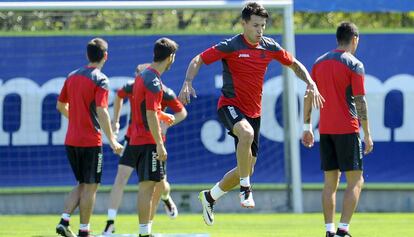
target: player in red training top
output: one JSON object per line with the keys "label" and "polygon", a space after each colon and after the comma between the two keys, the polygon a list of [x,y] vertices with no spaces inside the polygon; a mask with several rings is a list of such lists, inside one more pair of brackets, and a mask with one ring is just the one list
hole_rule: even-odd
{"label": "player in red training top", "polygon": [[[129,159],[123,155],[119,162],[117,175],[113,186],[110,195],[107,223],[103,232],[103,235],[110,234],[115,232],[115,220],[120,203],[122,199],[124,188],[127,183],[132,171],[136,168],[138,161],[133,159]],[[174,115],[163,113],[168,119],[165,123],[159,115],[160,124],[163,134],[165,137],[168,128],[179,123],[185,119],[187,115],[187,111],[175,95],[174,91],[163,85],[162,89],[163,93],[163,96],[161,104],[161,111],[164,111],[168,108],[174,112]],[[152,223],[160,199],[163,201],[164,207],[167,214],[171,219],[175,219],[178,215],[178,211],[176,206],[170,195],[170,184],[168,183],[165,169],[165,176],[161,181],[156,184],[152,201],[153,205],[150,221]],[[131,102],[132,102],[132,96],[134,80],[130,80],[122,88],[118,90],[114,103],[114,114],[112,126],[116,134],[118,133],[120,127],[119,123],[120,117],[120,112],[122,108],[123,101],[126,97]],[[127,147],[131,134],[131,129],[130,122],[125,137],[125,147]],[[141,64],[137,66],[136,73],[136,77],[142,71],[151,64]],[[130,103],[131,111],[134,106]]]}
{"label": "player in red training top", "polygon": [[[324,172],[324,186],[322,198],[327,237],[350,237],[349,230],[349,224],[354,211],[357,205],[363,183],[362,145],[359,136],[359,120],[364,131],[365,155],[373,151],[373,143],[370,133],[364,85],[364,65],[354,56],[359,40],[358,28],[352,23],[344,22],[339,25],[336,34],[338,46],[335,50],[327,52],[316,60],[312,70],[312,75],[321,93],[327,100],[320,112],[319,130],[320,134],[320,148],[321,168]],[[311,122],[312,100],[312,94],[307,93],[304,100],[304,128],[302,143],[307,147],[312,147],[314,142]],[[347,187],[345,191],[341,218],[336,235],[334,222],[336,193],[342,171],[346,173]]]}
{"label": "player in red training top", "polygon": [[167,38],[161,38],[155,42],[154,49],[154,57],[153,61],[140,75],[136,77],[133,88],[132,103],[132,112],[131,135],[129,144],[126,148],[123,155],[123,159],[133,160],[137,160],[136,168],[139,176],[139,188],[137,204],[138,205],[139,227],[140,236],[151,236],[151,225],[150,221],[151,211],[155,207],[152,202],[156,183],[161,181],[164,177],[165,163],[167,156],[167,152],[165,148],[160,123],[158,117],[161,111],[163,94],[161,78],[162,73],[169,69],[174,61],[178,45],[173,41]]}
{"label": "player in red training top", "polygon": [[196,97],[192,82],[202,64],[210,64],[221,59],[223,66],[223,81],[222,94],[218,103],[218,114],[221,121],[235,139],[236,146],[237,166],[231,170],[210,190],[200,192],[199,198],[203,207],[203,217],[207,225],[212,225],[214,221],[213,205],[215,201],[238,184],[240,184],[240,202],[243,207],[251,208],[255,206],[250,183],[250,176],[252,175],[258,152],[262,94],[265,74],[268,65],[272,60],[276,60],[282,64],[291,68],[299,78],[308,84],[315,96],[315,107],[322,106],[323,99],[320,95],[306,68],[289,53],[282,48],[271,38],[263,36],[268,14],[265,8],[259,4],[253,2],[246,5],[242,11],[242,18],[243,32],[210,48],[193,58],[188,68],[185,80],[179,95],[180,100],[185,104],[190,103],[190,95]]}
{"label": "player in red training top", "polygon": [[102,148],[101,127],[108,139],[111,147],[115,153],[120,154],[123,148],[116,140],[111,128],[109,114],[107,109],[108,105],[108,87],[109,79],[100,71],[107,60],[107,50],[108,46],[107,42],[99,38],[95,38],[88,43],[87,48],[87,55],[89,64],[70,73],[65,82],[58,99],[57,108],[69,121],[65,142],[68,159],[77,180],[78,184],[71,192],[65,202],[65,208],[60,222],[56,228],[56,232],[63,236],[72,237],[76,235],[69,229],[69,223],[70,215],[79,204],[80,212],[80,221],[79,236],[89,236],[89,222],[92,212],[95,200],[96,192],[101,179],[103,157]]}

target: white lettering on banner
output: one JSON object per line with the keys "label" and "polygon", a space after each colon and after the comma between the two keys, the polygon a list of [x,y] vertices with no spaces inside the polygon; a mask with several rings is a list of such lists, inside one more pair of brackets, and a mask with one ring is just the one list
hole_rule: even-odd
{"label": "white lettering on banner", "polygon": [[367,75],[366,80],[368,107],[370,124],[373,135],[373,139],[376,141],[391,141],[391,129],[384,126],[385,99],[388,93],[393,90],[396,90],[401,92],[403,96],[403,122],[401,127],[395,129],[395,136],[394,140],[397,142],[413,142],[414,140],[414,117],[414,111],[411,106],[414,101],[414,76],[407,74],[401,74],[393,76],[384,82],[382,82],[373,76]]}
{"label": "white lettering on banner", "polygon": [[[59,94],[65,79],[64,77],[58,77],[47,81],[44,85],[40,86],[32,80],[25,78],[13,78],[4,82],[0,79],[0,146],[9,145],[9,134],[3,128],[4,99],[7,95],[16,94],[20,97],[21,102],[20,117],[20,125],[18,130],[12,133],[12,146],[29,145],[48,145],[48,131],[42,130],[42,106],[44,98],[51,94]],[[61,120],[61,126],[59,130],[52,132],[52,145],[63,145],[65,138],[68,122],[62,115]],[[131,77],[112,77],[110,85],[111,90],[110,93],[109,100],[113,102],[114,90],[121,87],[127,80],[131,80]],[[129,110],[129,105],[124,105],[120,116],[128,114]],[[120,134],[124,134],[126,131],[120,131]],[[112,114],[112,109],[110,109],[110,114]]]}
{"label": "white lettering on banner", "polygon": [[[404,99],[403,112],[403,125],[399,128],[395,129],[395,142],[414,142],[414,123],[410,122],[414,120],[414,110],[409,109],[410,102],[414,101],[414,76],[406,74],[400,75],[396,75],[383,82],[374,76],[366,75],[366,83],[367,97],[371,130],[374,141],[391,141],[391,129],[384,126],[385,103],[385,99],[388,93],[393,90],[400,91],[403,95]],[[283,129],[282,125],[276,119],[275,107],[278,99],[282,94],[283,86],[283,80],[281,75],[270,79],[265,82],[264,86],[262,108],[262,120],[267,122],[262,123],[260,134],[268,139],[277,142],[283,142],[284,138]],[[219,140],[222,136],[224,131],[221,125],[216,120],[210,120],[205,123],[201,130],[201,139],[205,147],[211,152],[218,154],[229,154],[234,152],[234,144],[229,136],[224,141]],[[297,79],[297,91],[300,104],[300,117],[296,120],[300,129],[303,119],[303,98],[305,90],[305,84]],[[319,111],[313,109],[312,116],[313,129],[319,122]],[[319,141],[319,131],[314,129],[315,136],[315,140]],[[222,76],[216,75],[215,77],[216,85],[221,85],[217,81]],[[301,129],[297,133],[299,138],[302,133]]]}
{"label": "white lettering on banner", "polygon": [[[4,108],[3,104],[5,95],[5,92],[2,88],[0,91],[0,146],[9,145],[9,134],[4,131],[3,128],[3,108]],[[0,88],[4,87],[3,86],[3,82],[0,78]]]}
{"label": "white lettering on banner", "polygon": [[[200,134],[201,136],[201,140],[206,149],[213,153],[222,155],[231,154],[235,152],[234,140],[231,136],[227,134],[226,130],[218,121],[214,120],[210,120],[205,122],[201,128]],[[224,140],[220,140],[224,134]]]}
{"label": "white lettering on banner", "polygon": [[[26,78],[14,78],[1,84],[0,97],[0,118],[3,118],[3,110],[4,108],[3,103],[6,96],[12,94],[16,94],[20,96],[21,103],[20,120],[21,118],[19,129],[18,131],[12,134],[12,145],[30,145],[47,144],[48,140],[48,132],[41,130],[42,102],[46,95],[54,93],[46,88],[40,87],[38,84],[31,80]],[[1,129],[3,129],[3,121],[1,121]],[[3,134],[4,130],[2,130]]]}
{"label": "white lettering on banner", "polygon": [[[48,145],[48,139],[49,131],[42,130],[42,104],[45,97],[51,94],[59,94],[65,78],[61,77],[53,78],[40,86],[31,79],[18,77],[6,81],[0,80],[0,146],[41,145]],[[414,119],[414,110],[409,108],[414,100],[414,75],[400,74],[394,76],[383,82],[371,75],[366,75],[366,84],[370,123],[374,141],[391,141],[391,129],[384,126],[385,100],[388,93],[393,90],[401,92],[403,96],[403,125],[395,130],[394,142],[414,142]],[[276,118],[275,109],[278,98],[282,95],[283,81],[281,76],[271,78],[265,82],[263,99],[262,118],[266,122],[262,123],[261,134],[268,139],[277,142],[283,142],[283,128]],[[209,120],[204,123],[200,132],[201,140],[206,149],[217,154],[230,154],[234,152],[234,142],[217,120]],[[9,144],[9,133],[4,130],[3,122],[4,106],[4,99],[10,94],[17,94],[21,101],[19,127],[17,131],[12,132],[11,144]],[[62,116],[60,129],[52,132],[52,145],[63,145],[67,127],[67,120]],[[111,77],[109,101],[113,101],[115,94],[115,89],[119,88],[132,77]],[[301,109],[303,95],[306,85],[297,79],[298,96]],[[313,115],[313,122],[314,128],[319,121],[319,112],[314,110]],[[127,115],[130,109],[128,104],[124,104],[121,116]],[[300,116],[297,120],[299,127],[302,122],[303,112],[300,108]],[[219,81],[220,75],[215,75],[216,86],[220,85]],[[120,134],[125,134],[126,126],[120,130]],[[315,131],[316,139],[320,138],[316,129]],[[111,105],[108,112],[113,113]],[[299,138],[302,131],[298,131]],[[103,142],[107,143],[106,137]]]}

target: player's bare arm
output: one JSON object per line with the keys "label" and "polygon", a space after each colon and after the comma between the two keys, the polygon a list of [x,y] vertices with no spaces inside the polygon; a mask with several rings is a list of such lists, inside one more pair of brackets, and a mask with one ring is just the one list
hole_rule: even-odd
{"label": "player's bare arm", "polygon": [[187,116],[187,111],[184,107],[181,111],[176,113],[172,115],[174,118],[173,123],[170,124],[160,119],[160,125],[162,132],[163,135],[166,135],[168,128],[169,128],[176,125],[184,120]]}
{"label": "player's bare arm", "polygon": [[67,118],[69,118],[69,104],[67,103],[63,103],[59,101],[57,103],[56,109],[57,107],[57,109],[61,114]]}
{"label": "player's bare arm", "polygon": [[308,85],[308,88],[313,95],[313,99],[312,103],[314,107],[318,109],[323,107],[323,102],[325,102],[325,100],[319,92],[319,91],[315,83],[312,79],[309,73],[304,65],[296,59],[294,59],[293,63],[289,67],[293,70],[297,77],[301,79],[303,81]]}
{"label": "player's bare arm", "polygon": [[146,110],[146,116],[149,128],[154,140],[156,143],[156,148],[158,156],[157,159],[161,161],[165,161],[167,158],[167,152],[164,145],[161,133],[161,129],[159,123],[157,112],[150,110]]}
{"label": "player's bare arm", "polygon": [[192,82],[197,74],[200,68],[203,64],[203,62],[200,55],[198,55],[192,59],[188,67],[186,74],[185,80],[182,87],[178,97],[181,102],[185,105],[189,104],[191,100],[190,101],[190,96],[192,96],[196,99],[196,92],[192,85]]}
{"label": "player's bare arm", "polygon": [[355,96],[355,103],[357,111],[357,114],[362,126],[364,133],[364,141],[365,145],[364,154],[367,154],[373,151],[373,143],[370,132],[368,117],[368,108],[365,96],[361,95],[362,96]]}
{"label": "player's bare arm", "polygon": [[176,125],[181,122],[186,118],[188,114],[186,109],[184,107],[181,111],[174,114],[175,120],[173,124],[174,125]]}
{"label": "player's bare arm", "polygon": [[122,108],[123,104],[123,98],[122,98],[117,95],[116,95],[114,100],[113,107],[114,113],[113,111],[112,129],[115,135],[116,135],[119,133],[120,123],[119,125],[120,117],[120,112]]}
{"label": "player's bare arm", "polygon": [[311,90],[307,89],[304,98],[304,125],[302,139],[302,144],[306,147],[311,148],[314,144],[314,137],[312,129],[311,118],[312,108],[313,94],[309,91]]}
{"label": "player's bare arm", "polygon": [[358,117],[361,120],[368,120],[367,108],[367,104],[366,101],[365,96],[355,96],[355,101]]}
{"label": "player's bare arm", "polygon": [[97,107],[97,112],[99,123],[101,127],[109,141],[110,145],[114,152],[115,153],[119,155],[122,151],[123,150],[123,146],[117,142],[116,137],[112,130],[110,122],[110,118],[109,113],[107,108],[103,107]]}

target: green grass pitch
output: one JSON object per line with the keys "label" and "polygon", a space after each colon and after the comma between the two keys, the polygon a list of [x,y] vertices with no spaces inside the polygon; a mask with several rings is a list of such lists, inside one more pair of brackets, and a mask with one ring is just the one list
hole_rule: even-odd
{"label": "green grass pitch", "polygon": [[[216,225],[209,227],[205,225],[200,214],[182,214],[175,220],[170,220],[164,213],[159,213],[154,222],[153,227],[153,232],[166,234],[171,233],[207,233],[212,237],[295,237],[299,236],[320,237],[324,236],[324,230],[323,217],[321,213],[309,214],[233,214],[216,213]],[[371,213],[373,214],[361,213],[356,213],[351,224],[351,232],[353,236],[372,237],[414,236],[414,214]],[[60,215],[0,215],[0,236],[9,237],[45,237],[56,236],[54,231]],[[119,215],[116,224],[117,233],[122,234],[136,234],[138,230],[137,215]],[[105,225],[106,215],[93,215],[91,225],[93,234],[100,234]],[[77,230],[79,221],[78,215],[73,215],[71,222],[72,229]]]}

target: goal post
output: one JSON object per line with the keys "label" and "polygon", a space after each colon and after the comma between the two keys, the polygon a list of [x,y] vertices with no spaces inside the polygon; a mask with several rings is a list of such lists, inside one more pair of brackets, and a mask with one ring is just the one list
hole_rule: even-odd
{"label": "goal post", "polygon": [[[219,10],[232,9],[238,9],[250,1],[218,1],[212,0],[214,1],[31,1],[9,2],[4,1],[0,2],[0,10],[17,10],[21,11],[44,10],[141,10],[156,9],[160,10],[173,9],[215,9]],[[293,0],[266,0],[264,1],[256,1],[268,8],[277,8],[282,9],[290,7],[293,7]]]}
{"label": "goal post", "polygon": [[[47,11],[58,10],[66,11],[71,10],[79,10],[83,11],[94,10],[162,10],[175,9],[220,10],[241,9],[248,1],[37,1],[30,1],[10,2],[0,1],[0,11],[28,11],[43,10]],[[288,184],[289,200],[289,205],[294,213],[302,213],[303,209],[300,166],[300,158],[297,121],[298,115],[298,108],[296,96],[296,81],[294,73],[290,70],[284,69],[283,73],[284,95],[283,104],[284,138],[284,152],[286,180]],[[265,1],[256,1],[263,5],[268,9],[278,9],[283,11],[283,47],[295,56],[294,26],[293,9],[293,0],[267,0]]]}

